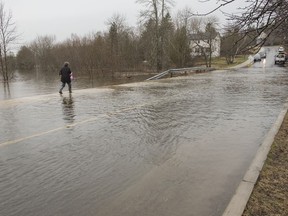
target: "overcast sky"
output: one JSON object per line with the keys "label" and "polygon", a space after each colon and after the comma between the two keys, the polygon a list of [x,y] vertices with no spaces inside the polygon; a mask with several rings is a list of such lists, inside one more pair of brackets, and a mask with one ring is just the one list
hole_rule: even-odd
{"label": "overcast sky", "polygon": [[[70,37],[72,33],[82,36],[92,32],[105,31],[107,30],[106,21],[115,14],[119,14],[125,17],[128,25],[131,26],[136,27],[140,11],[144,6],[136,2],[136,0],[2,0],[6,11],[10,10],[17,28],[17,32],[21,34],[21,42],[24,43],[30,42],[38,36],[55,35],[57,41],[62,41]],[[212,0],[207,3],[200,3],[199,0],[174,0],[175,4],[171,11],[173,18],[177,11],[186,7],[191,8],[193,12],[203,13],[214,8],[216,5],[217,0]],[[224,22],[224,18],[219,11],[215,15],[220,18],[220,22]],[[236,7],[232,5],[224,9],[227,11],[231,11],[231,9]]]}

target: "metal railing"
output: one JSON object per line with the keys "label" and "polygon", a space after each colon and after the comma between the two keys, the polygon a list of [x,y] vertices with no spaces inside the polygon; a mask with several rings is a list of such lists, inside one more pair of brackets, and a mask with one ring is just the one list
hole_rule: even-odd
{"label": "metal railing", "polygon": [[171,78],[172,77],[174,73],[183,73],[185,74],[193,72],[201,72],[213,70],[212,68],[202,67],[192,67],[188,68],[184,68],[172,69],[167,70],[156,75],[145,80],[154,80],[159,79],[169,74],[170,74]]}

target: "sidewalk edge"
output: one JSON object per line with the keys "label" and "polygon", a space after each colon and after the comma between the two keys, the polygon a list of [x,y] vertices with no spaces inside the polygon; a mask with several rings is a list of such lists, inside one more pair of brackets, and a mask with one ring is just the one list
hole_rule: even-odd
{"label": "sidewalk edge", "polygon": [[279,130],[281,126],[288,109],[288,103],[286,102],[283,107],[276,121],[271,128],[265,138],[263,142],[260,146],[256,154],[256,155],[247,171],[233,196],[225,210],[222,216],[241,216],[245,209],[247,203],[253,190],[255,183],[256,183],[262,168],[272,145],[275,137]]}

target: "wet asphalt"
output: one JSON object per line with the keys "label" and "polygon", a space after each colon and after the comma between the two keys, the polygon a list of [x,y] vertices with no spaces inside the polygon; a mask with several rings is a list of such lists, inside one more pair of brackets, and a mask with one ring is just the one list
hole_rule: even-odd
{"label": "wet asphalt", "polygon": [[43,94],[32,94],[12,96],[14,92],[18,92],[20,87],[15,84],[9,95],[0,100],[0,215],[10,216],[19,215],[58,215],[141,216],[153,215],[162,216],[221,215],[225,209],[265,136],[275,121],[288,96],[288,69],[274,64],[272,51],[266,59],[256,63],[250,67],[234,70],[217,71],[176,78],[109,86],[99,88],[75,89],[71,95],[66,88],[62,96],[51,91],[51,87]]}

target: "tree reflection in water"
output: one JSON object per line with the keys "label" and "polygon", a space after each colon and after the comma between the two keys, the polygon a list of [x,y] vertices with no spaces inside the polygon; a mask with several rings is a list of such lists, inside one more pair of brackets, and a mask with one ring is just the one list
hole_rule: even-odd
{"label": "tree reflection in water", "polygon": [[10,87],[8,82],[4,82],[4,86],[3,84],[4,90],[4,98],[7,99],[11,98]]}

